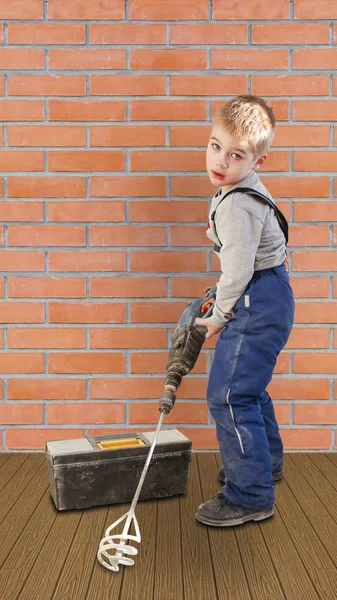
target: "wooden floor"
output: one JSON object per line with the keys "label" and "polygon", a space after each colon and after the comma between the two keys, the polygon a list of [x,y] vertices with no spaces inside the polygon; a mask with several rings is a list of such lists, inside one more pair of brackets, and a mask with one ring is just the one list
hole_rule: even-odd
{"label": "wooden floor", "polygon": [[126,512],[130,504],[79,511],[57,512],[50,499],[48,477],[43,454],[0,454],[0,600],[249,600],[309,600],[314,599],[337,600],[337,454],[286,454],[284,480],[276,485],[276,511],[274,517],[260,524],[252,523],[240,527],[224,529],[203,526],[194,520],[195,510],[202,501],[210,498],[219,490],[216,475],[220,461],[217,453],[194,454],[190,469],[188,494],[184,497],[138,503],[136,511],[142,537],[134,567],[122,567],[117,574],[101,567],[96,558],[98,544],[107,526]]}

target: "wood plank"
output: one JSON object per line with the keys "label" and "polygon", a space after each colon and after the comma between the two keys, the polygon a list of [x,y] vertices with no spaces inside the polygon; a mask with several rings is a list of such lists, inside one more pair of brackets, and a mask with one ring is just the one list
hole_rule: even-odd
{"label": "wood plank", "polygon": [[[22,493],[18,497],[7,514],[6,518],[0,523],[0,537],[1,541],[0,548],[0,564],[2,564],[12,548],[36,508],[37,503],[40,501],[48,486],[46,474],[46,467],[45,463],[41,463],[38,455],[31,455],[29,458],[31,459],[30,463],[32,471],[28,471],[30,481]],[[40,467],[34,475],[36,464],[40,464]]]}
{"label": "wood plank", "polygon": [[15,475],[16,473],[29,458],[29,454],[20,453],[16,454],[12,454],[8,459],[4,461],[1,467],[0,474],[0,490],[2,490]]}
{"label": "wood plank", "polygon": [[[49,488],[43,496],[40,502],[36,504],[36,509],[12,547],[7,557],[4,562],[0,572],[0,598],[15,598],[15,594],[20,590],[42,548],[43,544],[56,517],[56,512],[51,502]],[[6,571],[7,575],[3,575]]]}
{"label": "wood plank", "polygon": [[307,455],[311,462],[319,469],[321,473],[328,481],[330,485],[337,491],[337,461],[335,465],[330,459],[330,453],[311,453]]}
{"label": "wood plank", "polygon": [[1,469],[5,462],[12,456],[13,456],[13,453],[5,452],[0,452],[0,478],[1,476]]}
{"label": "wood plank", "polygon": [[303,455],[299,455],[289,456],[286,465],[290,475],[292,475],[292,490],[306,515],[307,518],[329,554],[332,562],[337,566],[337,523],[327,509],[326,503],[334,513],[337,506],[337,493],[322,476],[319,470],[313,465],[311,469],[311,484],[309,484],[302,472],[306,471],[308,463],[310,468],[311,461]]}
{"label": "wood plank", "polygon": [[86,597],[87,592],[95,561],[97,560],[96,554],[100,539],[101,530],[105,523],[108,511],[108,507],[98,507],[84,510],[72,544],[69,550],[58,581],[56,587],[52,596],[52,600],[59,600],[69,598],[79,600]]}
{"label": "wood plank", "polygon": [[83,515],[80,511],[68,511],[58,513],[38,556],[20,593],[20,600],[30,600],[34,599],[49,600],[52,596],[73,539],[76,534],[76,530]]}
{"label": "wood plank", "polygon": [[[234,533],[240,552],[252,598],[258,600],[280,600],[285,598],[279,579],[269,552],[262,534],[262,530],[269,520],[270,524],[275,518],[274,516],[273,519],[267,520],[262,524],[251,522],[247,523],[242,526],[234,528]],[[218,454],[217,461],[219,467],[221,464],[221,458]]]}
{"label": "wood plank", "polygon": [[190,464],[189,475],[188,491],[185,497],[181,499],[181,530],[183,573],[185,600],[217,600],[218,597],[215,585],[211,552],[208,533],[208,528],[195,520],[195,512],[203,500],[199,479],[197,461],[195,453]]}
{"label": "wood plank", "polygon": [[158,512],[156,538],[155,569],[155,573],[154,600],[162,600],[166,597],[176,600],[184,600],[182,562],[181,539],[180,503],[181,497],[177,496],[167,499],[158,500]]}
{"label": "wood plank", "polygon": [[13,507],[28,486],[31,480],[34,475],[44,462],[44,456],[36,454],[34,455],[28,455],[27,460],[23,461],[13,476],[8,482],[6,486],[0,491],[0,523],[3,521],[8,513]]}
{"label": "wood plank", "polygon": [[289,455],[285,455],[285,474],[284,481],[277,488],[277,507],[286,528],[291,537],[311,580],[315,587],[320,597],[326,600],[334,600],[337,596],[337,572],[326,550],[308,520],[301,506],[293,492],[294,478],[293,474],[288,470],[287,459]]}
{"label": "wood plank", "polygon": [[[208,532],[216,586],[219,599],[228,598],[232,600],[251,600],[252,597],[249,590],[244,567],[235,535],[234,528],[226,528],[208,527]],[[218,467],[214,453],[201,453],[197,455],[203,500],[204,501],[208,500],[216,494],[221,489],[221,485],[217,480],[217,475]]]}
{"label": "wood plank", "polygon": [[333,452],[326,453],[326,455],[332,463],[336,466],[337,466],[337,451]]}

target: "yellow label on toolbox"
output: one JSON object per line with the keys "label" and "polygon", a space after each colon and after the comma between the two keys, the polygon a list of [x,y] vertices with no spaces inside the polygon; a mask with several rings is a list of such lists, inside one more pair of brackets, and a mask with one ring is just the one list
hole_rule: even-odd
{"label": "yellow label on toolbox", "polygon": [[103,440],[97,443],[98,448],[102,450],[106,450],[123,448],[141,446],[147,445],[139,438],[125,438],[123,439],[119,439]]}

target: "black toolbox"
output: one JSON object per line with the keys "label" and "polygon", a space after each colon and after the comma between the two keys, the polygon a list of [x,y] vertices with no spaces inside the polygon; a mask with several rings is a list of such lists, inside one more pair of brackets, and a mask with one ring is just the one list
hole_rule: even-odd
{"label": "black toolbox", "polygon": [[[80,509],[101,505],[131,502],[134,496],[150,447],[155,435],[155,431],[98,436],[67,440],[47,441],[46,446],[46,458],[49,471],[50,491],[57,510]],[[162,498],[187,493],[188,468],[192,453],[192,442],[176,429],[167,429],[160,432],[142,489],[139,500]]]}

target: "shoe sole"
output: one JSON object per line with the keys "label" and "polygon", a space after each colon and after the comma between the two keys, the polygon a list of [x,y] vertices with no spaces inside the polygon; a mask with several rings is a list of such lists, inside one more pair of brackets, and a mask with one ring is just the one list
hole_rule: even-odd
{"label": "shoe sole", "polygon": [[[283,473],[274,473],[273,476],[273,480],[274,482],[279,481],[283,479]],[[225,484],[225,479],[218,477],[218,479],[221,483]]]}
{"label": "shoe sole", "polygon": [[245,524],[246,522],[253,521],[261,521],[271,517],[274,513],[274,507],[270,509],[265,511],[260,511],[251,514],[244,517],[232,519],[228,519],[222,521],[210,519],[200,516],[197,512],[195,516],[198,521],[204,524],[209,525],[221,527],[234,526]]}

